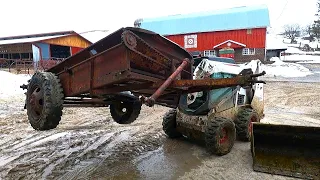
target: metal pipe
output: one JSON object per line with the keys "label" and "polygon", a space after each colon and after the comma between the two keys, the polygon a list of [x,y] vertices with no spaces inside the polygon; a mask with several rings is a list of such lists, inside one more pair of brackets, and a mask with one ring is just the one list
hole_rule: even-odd
{"label": "metal pipe", "polygon": [[156,91],[156,92],[151,95],[153,96],[146,98],[148,97],[141,97],[140,99],[142,102],[143,103],[150,107],[151,107],[155,104],[155,100],[160,96],[175,79],[187,65],[189,63],[189,59],[187,58],[185,59],[184,59],[182,63],[169,77]]}

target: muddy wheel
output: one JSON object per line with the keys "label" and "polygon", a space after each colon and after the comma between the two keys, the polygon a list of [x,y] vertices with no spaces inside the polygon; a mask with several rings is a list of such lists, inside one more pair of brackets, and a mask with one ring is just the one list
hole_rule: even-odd
{"label": "muddy wheel", "polygon": [[248,108],[244,108],[239,111],[237,118],[235,122],[236,126],[237,134],[238,139],[242,141],[249,142],[252,135],[252,122],[260,122],[259,116],[255,110]]}
{"label": "muddy wheel", "polygon": [[139,100],[134,100],[136,101],[125,101],[127,102],[119,101],[114,103],[110,105],[110,112],[112,117],[117,123],[122,124],[129,124],[135,121],[139,115],[140,113],[142,104],[141,104]]}
{"label": "muddy wheel", "polygon": [[176,126],[176,117],[177,113],[176,109],[172,109],[168,111],[163,118],[163,122],[162,123],[163,129],[166,135],[170,138],[177,138],[182,137],[182,135],[181,133],[177,131]]}
{"label": "muddy wheel", "polygon": [[232,120],[220,117],[214,117],[212,120],[208,121],[208,123],[205,130],[205,140],[206,146],[209,152],[220,156],[227,154],[230,152],[234,144],[236,137],[236,131],[235,126]]}
{"label": "muddy wheel", "polygon": [[27,92],[26,103],[27,113],[29,121],[32,127],[36,130],[47,130],[56,128],[59,123],[61,119],[63,106],[63,98],[64,100],[63,90],[59,80],[53,73],[47,72],[36,72],[32,77],[28,86]]}

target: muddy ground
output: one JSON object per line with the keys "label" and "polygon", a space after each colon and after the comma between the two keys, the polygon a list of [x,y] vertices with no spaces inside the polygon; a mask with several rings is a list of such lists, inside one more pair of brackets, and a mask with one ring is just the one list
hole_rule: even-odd
{"label": "muddy ground", "polygon": [[[65,108],[61,123],[56,129],[43,132],[34,131],[27,121],[26,112],[22,110],[23,106],[23,96],[0,100],[0,179],[139,179],[271,179],[291,179],[286,177],[253,172],[249,143],[237,142],[231,152],[227,155],[220,157],[209,155],[203,146],[182,139],[174,140],[167,139],[162,130],[162,116],[169,108],[157,106],[150,108],[144,106],[140,116],[135,122],[129,125],[119,125],[113,121],[107,108]],[[287,124],[320,126],[320,101],[319,97],[320,83],[269,82],[265,87],[266,115],[262,122],[267,122]]]}

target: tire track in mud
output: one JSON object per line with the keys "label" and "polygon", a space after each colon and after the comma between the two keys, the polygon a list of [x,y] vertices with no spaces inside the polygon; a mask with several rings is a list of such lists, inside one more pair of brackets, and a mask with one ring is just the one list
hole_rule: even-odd
{"label": "tire track in mud", "polygon": [[[77,121],[71,121],[75,115],[73,114],[67,114],[57,129],[39,132],[30,128],[28,122],[24,122],[23,126],[29,126],[20,132],[16,124],[13,125],[15,136],[11,137],[9,133],[3,136],[7,140],[0,140],[0,147],[1,159],[0,168],[0,179],[55,179],[61,177],[61,179],[71,179],[79,177],[88,177],[102,165],[111,164],[129,156],[135,156],[157,148],[161,145],[161,139],[164,135],[161,130],[159,124],[154,125],[154,120],[162,116],[164,110],[159,112],[155,109],[150,111],[142,111],[141,115],[137,121],[129,125],[119,125],[108,118],[110,114],[102,114],[91,121],[92,115],[88,112]],[[79,116],[79,110],[72,111]],[[95,113],[100,111],[94,108]],[[25,118],[23,114],[19,118]]]}
{"label": "tire track in mud", "polygon": [[17,149],[11,148],[2,153],[10,157],[16,157],[11,161],[9,166],[3,165],[0,171],[1,178],[16,179],[22,178],[31,179],[45,178],[51,174],[55,169],[61,169],[72,164],[75,159],[88,159],[90,156],[90,152],[106,143],[108,143],[113,136],[120,132],[106,132],[105,134],[99,133],[83,133],[82,135],[75,132],[68,133],[62,132],[63,133],[49,134],[45,137],[34,139],[29,143],[19,144]]}
{"label": "tire track in mud", "polygon": [[[26,111],[21,111],[11,114],[11,112],[20,109],[20,101],[16,107],[10,106],[10,110],[6,116],[0,118],[0,124],[2,128],[0,138],[0,179],[55,179],[61,177],[61,179],[70,179],[80,177],[88,177],[100,167],[106,164],[111,164],[122,160],[121,159],[139,155],[151,150],[156,150],[162,143],[161,139],[165,136],[160,129],[161,117],[167,109],[156,107],[143,109],[138,119],[133,124],[127,125],[119,125],[112,120],[107,108],[66,108],[60,124],[56,129],[41,132],[33,130],[30,126],[26,117]],[[153,124],[159,120],[156,125]]]}
{"label": "tire track in mud", "polygon": [[[79,177],[87,179],[95,179],[99,176],[104,177],[108,174],[112,174],[112,172],[106,172],[105,167],[109,167],[118,162],[129,159],[145,153],[151,151],[155,150],[160,147],[165,136],[162,132],[154,131],[153,133],[139,134],[139,137],[133,135],[141,131],[137,130],[134,132],[126,132],[116,138],[109,144],[103,148],[99,148],[100,152],[96,152],[93,157],[100,157],[93,162],[88,162],[88,158],[86,161],[82,161],[76,169],[76,171],[74,167],[72,171],[69,170],[62,176],[58,179],[76,179]],[[84,163],[85,165],[80,166]]]}

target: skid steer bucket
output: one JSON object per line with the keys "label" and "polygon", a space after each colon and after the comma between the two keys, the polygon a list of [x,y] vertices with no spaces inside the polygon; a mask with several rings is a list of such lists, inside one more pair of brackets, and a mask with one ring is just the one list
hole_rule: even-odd
{"label": "skid steer bucket", "polygon": [[308,179],[320,179],[320,127],[308,127],[300,126],[280,125],[257,123],[253,123],[253,135],[251,141],[251,151],[253,159],[253,170],[255,171],[294,177]]}

